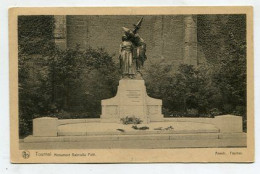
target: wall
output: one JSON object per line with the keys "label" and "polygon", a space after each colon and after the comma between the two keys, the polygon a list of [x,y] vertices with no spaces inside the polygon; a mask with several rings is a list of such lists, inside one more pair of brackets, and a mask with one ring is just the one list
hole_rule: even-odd
{"label": "wall", "polygon": [[[168,64],[177,65],[181,63],[185,63],[197,65],[197,35],[196,16],[188,15],[159,15],[153,16],[144,16],[144,19],[141,28],[138,33],[147,42],[147,52],[148,62],[153,62],[157,60],[163,60]],[[115,56],[115,60],[117,60],[121,38],[123,33],[122,26],[132,29],[134,24],[142,17],[140,16],[131,16],[66,16],[66,20],[62,19],[55,19],[59,24],[59,29],[55,29],[66,34],[66,39],[62,40],[59,38],[56,39],[58,45],[66,45],[67,48],[72,48],[79,44],[80,48],[85,49],[89,47],[95,48],[102,47],[111,54]],[[61,23],[65,26],[66,24],[66,31],[63,30]]]}

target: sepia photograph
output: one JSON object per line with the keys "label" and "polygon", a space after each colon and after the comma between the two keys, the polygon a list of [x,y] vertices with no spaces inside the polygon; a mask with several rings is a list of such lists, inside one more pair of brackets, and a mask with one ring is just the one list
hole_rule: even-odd
{"label": "sepia photograph", "polygon": [[97,162],[252,162],[254,158],[254,126],[253,75],[252,8],[248,7],[176,7],[132,8],[48,8],[16,8],[9,10],[10,73],[11,109],[11,153],[13,162],[33,163],[60,162],[76,163]]}

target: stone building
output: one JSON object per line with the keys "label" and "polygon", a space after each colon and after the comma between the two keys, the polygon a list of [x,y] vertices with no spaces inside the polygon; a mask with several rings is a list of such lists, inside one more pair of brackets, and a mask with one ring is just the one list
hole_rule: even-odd
{"label": "stone building", "polygon": [[[156,60],[162,60],[168,64],[171,64],[175,66],[181,63],[190,64],[196,66],[204,59],[204,55],[200,50],[197,40],[197,15],[151,15],[149,16],[145,16],[141,28],[138,32],[147,44],[147,49],[146,53],[149,60],[148,62],[156,62]],[[73,16],[55,16],[55,28],[54,32],[55,38],[55,42],[61,49],[72,48],[79,44],[81,49],[85,49],[89,47],[96,48],[104,48],[110,55],[114,55],[116,62],[119,52],[119,46],[121,41],[121,37],[123,33],[122,27],[133,28],[133,25],[139,20],[141,16],[109,16],[105,15],[99,16]]]}

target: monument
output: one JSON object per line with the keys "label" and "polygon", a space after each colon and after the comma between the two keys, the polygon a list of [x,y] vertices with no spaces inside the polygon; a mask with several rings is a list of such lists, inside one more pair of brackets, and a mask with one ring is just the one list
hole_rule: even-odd
{"label": "monument", "polygon": [[161,112],[162,104],[162,100],[152,98],[147,95],[146,90],[145,83],[142,77],[141,69],[146,59],[146,45],[144,41],[137,32],[140,29],[143,19],[142,17],[139,22],[133,26],[135,27],[133,31],[123,26],[124,34],[122,37],[122,42],[120,45],[119,59],[122,76],[121,80],[119,82],[118,90],[116,96],[112,98],[103,100],[101,101],[102,109],[101,122],[120,122],[120,119],[124,118],[128,116],[133,116],[141,119],[144,123],[148,123],[152,121],[163,121],[163,116]]}

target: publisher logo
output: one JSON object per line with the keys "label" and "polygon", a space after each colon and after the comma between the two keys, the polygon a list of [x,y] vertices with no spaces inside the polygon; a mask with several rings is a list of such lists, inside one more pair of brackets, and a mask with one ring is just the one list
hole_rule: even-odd
{"label": "publisher logo", "polygon": [[24,151],[22,152],[22,156],[24,159],[28,159],[30,156],[30,152],[28,151]]}

